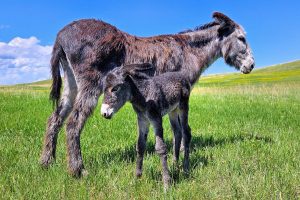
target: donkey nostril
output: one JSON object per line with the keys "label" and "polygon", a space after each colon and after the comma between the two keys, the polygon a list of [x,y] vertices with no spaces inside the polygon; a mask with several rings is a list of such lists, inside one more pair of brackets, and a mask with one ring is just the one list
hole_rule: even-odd
{"label": "donkey nostril", "polygon": [[103,116],[106,117],[108,115],[105,113],[103,113]]}
{"label": "donkey nostril", "polygon": [[254,64],[253,63],[250,67],[252,70],[254,68]]}

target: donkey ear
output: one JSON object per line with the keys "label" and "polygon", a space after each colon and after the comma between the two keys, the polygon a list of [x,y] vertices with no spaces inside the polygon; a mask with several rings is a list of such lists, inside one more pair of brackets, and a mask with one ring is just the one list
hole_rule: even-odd
{"label": "donkey ear", "polygon": [[218,12],[214,12],[213,15],[213,19],[214,17],[215,21],[221,24],[231,25],[235,25],[235,22],[232,20],[227,16],[222,13]]}
{"label": "donkey ear", "polygon": [[143,63],[141,64],[137,64],[125,65],[123,68],[126,74],[128,74],[134,77],[145,78],[149,76],[153,76],[155,71],[155,69],[152,64],[148,63]]}
{"label": "donkey ear", "polygon": [[133,76],[127,73],[125,73],[124,76],[125,77],[125,81],[129,82],[133,82],[134,83],[133,79],[135,78],[131,77]]}
{"label": "donkey ear", "polygon": [[220,24],[220,27],[218,31],[220,36],[224,36],[228,35],[233,32],[234,29],[236,25],[234,21],[232,20],[227,16],[222,13],[218,12],[214,12],[213,14],[213,18],[214,18],[216,22]]}

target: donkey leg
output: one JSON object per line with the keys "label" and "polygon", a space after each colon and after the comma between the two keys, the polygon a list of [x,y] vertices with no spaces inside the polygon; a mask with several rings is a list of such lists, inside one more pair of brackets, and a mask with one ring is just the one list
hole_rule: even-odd
{"label": "donkey leg", "polygon": [[73,109],[69,117],[66,128],[67,140],[68,167],[70,174],[76,177],[80,177],[84,168],[82,158],[80,146],[80,134],[83,127],[88,117],[90,116],[97,104],[98,99],[101,93],[101,90],[90,84],[85,84],[84,88],[80,88],[77,96],[75,102]]}
{"label": "donkey leg", "polygon": [[[178,140],[179,140],[181,141],[179,151],[184,151],[184,138],[182,136],[182,132],[181,134],[177,136]],[[179,116],[178,112],[176,116],[175,117],[175,113],[173,117],[175,122],[176,120],[179,124],[180,130],[182,130],[181,124]],[[173,144],[175,141],[175,140],[173,140]],[[172,131],[174,132],[173,129],[172,127]],[[172,124],[170,125],[172,126]],[[176,137],[174,138],[176,139]]]}
{"label": "donkey leg", "polygon": [[70,112],[73,106],[74,101],[77,91],[77,86],[73,75],[70,69],[71,68],[68,68],[67,64],[64,65],[64,87],[62,97],[58,106],[56,109],[49,118],[48,121],[45,135],[44,140],[43,150],[40,159],[40,163],[43,167],[47,167],[55,160],[56,146],[58,133],[63,124],[64,120],[66,119]]}
{"label": "donkey leg", "polygon": [[144,153],[145,151],[147,138],[149,130],[149,122],[142,114],[138,114],[138,122],[139,132],[138,139],[136,147],[137,154],[136,169],[136,175],[137,177],[141,177],[142,176],[142,172]]}
{"label": "donkey leg", "polygon": [[161,162],[162,166],[162,179],[164,184],[164,188],[167,189],[169,186],[171,180],[170,173],[168,168],[167,159],[167,147],[164,141],[163,137],[163,133],[162,118],[160,117],[158,117],[151,120],[152,125],[153,124],[155,135],[156,142],[155,145],[155,149],[157,153],[160,157]]}
{"label": "donkey leg", "polygon": [[180,123],[178,119],[178,113],[176,111],[172,111],[174,112],[169,113],[169,119],[174,136],[173,141],[173,160],[176,165],[178,165],[179,155],[180,151],[180,147],[182,138],[182,129]]}
{"label": "donkey leg", "polygon": [[184,171],[187,175],[189,172],[189,155],[190,149],[191,135],[191,131],[190,127],[188,123],[188,109],[189,111],[188,105],[188,101],[183,103],[180,113],[180,116],[179,114],[182,129],[184,145],[184,160],[183,164],[184,168]]}

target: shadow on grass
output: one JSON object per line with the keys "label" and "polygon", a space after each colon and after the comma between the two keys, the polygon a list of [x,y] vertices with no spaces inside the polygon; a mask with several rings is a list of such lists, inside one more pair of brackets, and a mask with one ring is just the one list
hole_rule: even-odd
{"label": "shadow on grass", "polygon": [[236,135],[224,138],[220,138],[216,139],[212,136],[208,137],[197,136],[192,138],[191,147],[192,151],[199,148],[202,149],[209,147],[220,146],[222,146],[228,144],[239,142],[254,140],[259,141],[266,143],[271,143],[272,141],[272,139],[270,137],[260,136],[252,134],[248,134],[246,135]]}
{"label": "shadow on grass", "polygon": [[[212,148],[218,146],[223,146],[223,145],[252,140],[267,143],[272,143],[272,139],[270,137],[260,136],[252,134],[245,135],[236,135],[228,137],[222,138],[215,138],[212,136],[208,137],[198,136],[192,136],[190,159],[190,172],[199,167],[203,167],[207,166],[209,162],[212,158],[205,156],[193,155],[194,151],[208,148]],[[126,163],[133,163],[136,159],[136,155],[135,144],[130,145],[125,147],[126,148],[112,149],[111,151],[100,154],[99,160],[97,159],[92,159],[89,161],[91,165],[96,168],[98,167],[94,165],[105,165],[109,166],[113,163],[125,162]],[[146,150],[145,154],[155,154],[155,144],[151,141],[147,142]],[[179,175],[178,172],[180,171],[173,166],[170,166],[171,174],[173,178],[175,183],[179,181]],[[160,171],[158,170],[155,172],[151,172],[151,177],[156,180],[160,180]],[[173,148],[172,141],[166,141],[168,152],[172,152]],[[169,159],[173,159],[170,156]],[[181,164],[179,168],[182,168]],[[183,152],[180,153],[183,154]],[[182,169],[179,170],[182,171]]]}

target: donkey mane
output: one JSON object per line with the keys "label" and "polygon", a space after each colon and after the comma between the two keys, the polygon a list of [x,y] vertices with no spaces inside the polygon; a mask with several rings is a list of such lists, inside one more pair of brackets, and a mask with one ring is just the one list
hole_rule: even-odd
{"label": "donkey mane", "polygon": [[198,31],[208,29],[214,26],[218,25],[220,24],[214,21],[209,23],[208,23],[198,26],[197,26],[193,29],[188,29],[180,32],[177,34],[182,34],[190,32]]}

